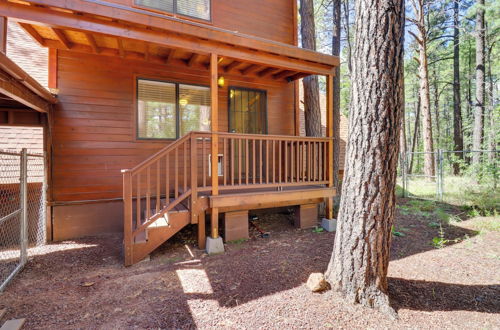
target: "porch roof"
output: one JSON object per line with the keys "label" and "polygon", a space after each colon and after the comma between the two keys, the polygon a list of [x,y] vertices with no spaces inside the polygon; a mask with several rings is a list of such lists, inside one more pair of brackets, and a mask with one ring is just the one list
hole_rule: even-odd
{"label": "porch roof", "polygon": [[53,96],[33,78],[30,76],[15,63],[4,54],[0,52],[0,110],[18,108],[23,107],[27,107],[40,112],[48,112],[51,104],[57,103],[57,99]]}
{"label": "porch roof", "polygon": [[194,67],[209,69],[211,52],[219,56],[218,64],[222,71],[275,79],[292,81],[312,74],[331,75],[335,66],[339,65],[339,58],[290,45],[243,34],[169,16],[99,0],[74,0],[70,1],[50,0],[29,0],[21,2],[11,1],[0,3],[0,14],[15,20],[39,43],[46,47],[94,53],[159,63],[176,63]]}

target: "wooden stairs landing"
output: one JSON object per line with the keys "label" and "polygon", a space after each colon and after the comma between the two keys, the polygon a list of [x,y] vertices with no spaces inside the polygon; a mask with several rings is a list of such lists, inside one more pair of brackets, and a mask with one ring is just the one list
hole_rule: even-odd
{"label": "wooden stairs landing", "polygon": [[[137,234],[131,247],[132,249],[132,264],[139,262],[166,241],[191,222],[191,213],[185,204],[179,202],[173,209],[169,211],[150,225],[143,231]],[[165,206],[165,201],[163,198],[161,207]],[[156,209],[152,209],[151,214],[156,213]],[[174,201],[171,197],[170,202]]]}
{"label": "wooden stairs landing", "polygon": [[[6,321],[0,328],[0,330],[18,330],[22,328],[25,322],[25,321],[24,317],[23,319],[15,319]],[[0,310],[0,321],[6,313],[6,311],[7,310],[4,309]],[[0,323],[1,325],[1,321]]]}

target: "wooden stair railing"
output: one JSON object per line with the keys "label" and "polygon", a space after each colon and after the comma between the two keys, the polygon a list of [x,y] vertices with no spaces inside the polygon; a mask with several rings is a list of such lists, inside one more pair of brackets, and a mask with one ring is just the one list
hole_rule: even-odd
{"label": "wooden stair railing", "polygon": [[[139,261],[143,258],[145,248],[141,247],[141,255],[134,255],[134,247],[140,238],[148,239],[148,229],[160,219],[167,221],[168,213],[181,203],[189,199],[193,202],[197,196],[192,196],[193,184],[196,191],[197,173],[192,168],[197,164],[195,148],[190,147],[195,144],[194,133],[190,133],[162,149],[155,154],[131,169],[123,171],[124,229],[124,245],[125,265],[130,265]],[[183,226],[172,225],[167,222],[165,226],[180,230]],[[165,232],[165,240],[172,236],[172,232]],[[151,251],[157,246],[151,246]],[[194,216],[190,215],[193,221]],[[194,210],[190,210],[192,215]]]}

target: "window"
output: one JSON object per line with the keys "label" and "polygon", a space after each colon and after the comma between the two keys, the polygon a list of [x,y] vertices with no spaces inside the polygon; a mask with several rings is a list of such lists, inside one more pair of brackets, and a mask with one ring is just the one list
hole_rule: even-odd
{"label": "window", "polygon": [[208,87],[167,82],[142,79],[138,79],[137,84],[137,134],[138,138],[149,139],[176,139],[186,134],[191,131],[210,131],[210,119],[211,109],[210,90]]}
{"label": "window", "polygon": [[210,0],[135,0],[135,4],[141,6],[157,10],[171,13],[178,14],[200,19],[207,20],[211,20],[210,5]]}
{"label": "window", "polygon": [[266,91],[232,87],[229,87],[229,120],[230,118],[229,128],[230,132],[256,134],[267,134]]}

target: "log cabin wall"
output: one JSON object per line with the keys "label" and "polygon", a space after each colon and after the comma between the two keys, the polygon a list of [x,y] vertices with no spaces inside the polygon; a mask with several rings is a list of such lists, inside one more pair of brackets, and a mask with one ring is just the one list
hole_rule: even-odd
{"label": "log cabin wall", "polygon": [[[131,168],[170,142],[166,140],[137,140],[135,126],[135,82],[137,77],[196,84],[209,85],[209,70],[188,68],[180,64],[165,65],[153,64],[142,61],[125,60],[119,57],[109,57],[66,51],[58,51],[57,66],[57,76],[59,92],[59,103],[54,113],[52,179],[53,217],[53,238],[57,240],[114,231],[119,232],[123,230],[122,183],[121,169]],[[219,90],[219,126],[221,131],[228,131],[228,86],[262,89],[267,91],[267,117],[269,134],[293,135],[295,131],[294,84],[238,75],[222,73],[227,83]]]}

